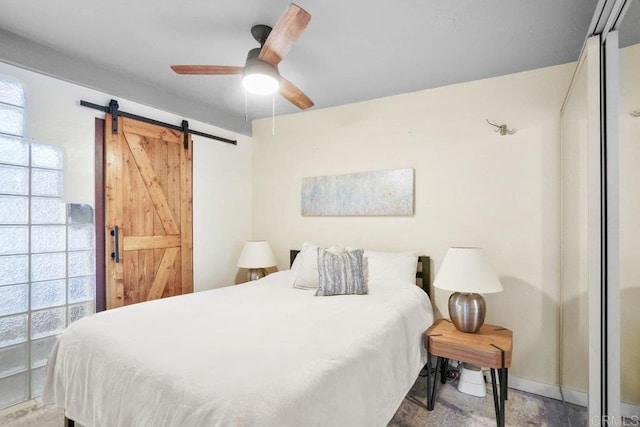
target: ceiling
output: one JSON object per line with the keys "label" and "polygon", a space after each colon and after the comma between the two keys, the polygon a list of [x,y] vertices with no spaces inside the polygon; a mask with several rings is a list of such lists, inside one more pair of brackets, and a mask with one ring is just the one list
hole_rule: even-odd
{"label": "ceiling", "polygon": [[[570,62],[577,60],[598,0],[348,0],[301,1],[297,3],[312,15],[310,24],[280,64],[280,73],[304,91],[316,104],[313,109],[323,108]],[[243,65],[248,50],[258,46],[250,33],[251,26],[257,24],[274,25],[288,5],[288,1],[274,0],[216,1],[190,0],[113,0],[106,2],[79,0],[0,0],[0,60],[52,75],[112,94],[245,134],[251,134],[250,120],[271,115],[272,99],[250,94],[248,101],[249,122],[245,122],[245,98],[240,76],[181,76],[170,71],[170,64],[202,64]],[[297,108],[276,96],[275,115],[299,112]]]}
{"label": "ceiling", "polygon": [[640,43],[640,0],[637,0],[632,2],[626,11],[622,21],[618,29],[620,36],[619,42],[621,47],[626,47],[630,45]]}

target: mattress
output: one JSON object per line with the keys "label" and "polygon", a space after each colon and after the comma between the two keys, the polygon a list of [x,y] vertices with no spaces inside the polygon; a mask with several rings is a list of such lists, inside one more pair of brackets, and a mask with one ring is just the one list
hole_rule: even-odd
{"label": "mattress", "polygon": [[313,290],[293,289],[293,272],[284,270],[254,282],[139,304],[102,312],[75,322],[61,336],[49,360],[43,396],[43,403],[53,403],[65,409],[67,417],[87,426],[384,426],[391,419],[427,359],[420,335],[433,323],[433,312],[427,295],[413,283],[392,282],[370,286],[370,294],[316,297]]}

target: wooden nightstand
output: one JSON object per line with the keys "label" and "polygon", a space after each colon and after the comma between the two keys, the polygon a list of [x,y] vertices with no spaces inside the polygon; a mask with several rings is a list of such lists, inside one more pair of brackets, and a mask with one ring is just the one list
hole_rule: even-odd
{"label": "wooden nightstand", "polygon": [[[438,373],[440,370],[440,379],[443,385],[446,381],[446,363],[450,359],[466,362],[491,369],[491,374],[496,418],[498,427],[505,427],[505,402],[507,398],[508,380],[508,369],[511,365],[512,345],[512,331],[499,326],[484,324],[477,333],[465,333],[458,331],[448,319],[443,319],[435,322],[423,335],[424,345],[428,352],[427,371],[427,408],[432,411],[434,407]],[[436,365],[432,389],[431,382],[431,355],[438,357]],[[498,370],[500,390],[498,391],[496,383],[496,369]]]}

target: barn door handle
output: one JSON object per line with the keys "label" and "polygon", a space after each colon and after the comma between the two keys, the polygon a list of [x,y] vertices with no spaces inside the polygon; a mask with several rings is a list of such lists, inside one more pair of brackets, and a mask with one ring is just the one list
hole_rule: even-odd
{"label": "barn door handle", "polygon": [[115,263],[119,263],[120,262],[119,251],[119,230],[118,226],[114,226],[114,229],[109,233],[113,236],[114,242],[114,252],[111,253],[111,257],[114,259]]}

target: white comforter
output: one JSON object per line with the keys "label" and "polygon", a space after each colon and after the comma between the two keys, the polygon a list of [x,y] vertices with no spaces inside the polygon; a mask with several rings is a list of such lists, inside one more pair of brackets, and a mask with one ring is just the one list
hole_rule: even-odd
{"label": "white comforter", "polygon": [[371,285],[369,295],[314,297],[313,292],[291,288],[293,277],[291,271],[282,271],[252,283],[154,301],[100,313],[72,324],[61,337],[49,360],[43,401],[65,408],[68,417],[86,426],[334,426],[384,426],[391,419],[426,360],[420,334],[433,322],[432,306],[423,291],[411,283],[391,283]]}

